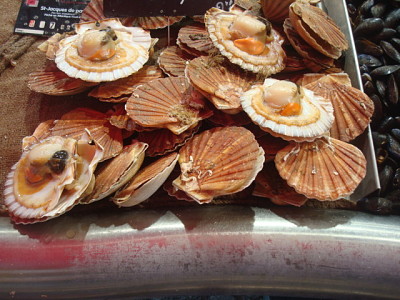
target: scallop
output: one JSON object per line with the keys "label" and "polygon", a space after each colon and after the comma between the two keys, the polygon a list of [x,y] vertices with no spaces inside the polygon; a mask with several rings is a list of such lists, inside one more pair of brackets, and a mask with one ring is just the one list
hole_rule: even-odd
{"label": "scallop", "polygon": [[289,15],[289,6],[296,0],[283,0],[279,1],[271,0],[261,0],[261,4],[263,13],[265,17],[269,20],[274,23],[283,23],[283,22]]}
{"label": "scallop", "polygon": [[341,56],[342,52],[348,48],[348,43],[344,34],[332,18],[327,15],[323,10],[304,1],[296,1],[290,5],[289,14],[290,19],[293,26],[297,32],[308,44],[321,53],[332,58],[337,59]]}
{"label": "scallop", "polygon": [[168,26],[170,26],[176,23],[181,21],[184,17],[185,16],[151,16],[149,17],[138,17],[137,21],[139,26],[145,29],[159,29],[164,28]]}
{"label": "scallop", "polygon": [[312,142],[294,143],[286,147],[277,153],[275,163],[279,173],[283,179],[299,193],[304,195],[309,198],[316,199],[322,201],[331,200],[335,200],[349,196],[359,184],[366,174],[366,160],[362,152],[356,147],[352,145],[333,138],[323,137]]}
{"label": "scallop", "polygon": [[275,31],[267,20],[247,14],[245,12],[237,10],[224,11],[217,8],[211,8],[206,12],[205,19],[206,28],[213,43],[223,56],[227,57],[232,63],[239,65],[243,69],[267,76],[280,72],[284,69],[286,56],[284,51],[281,46],[283,42],[282,37]]}
{"label": "scallop", "polygon": [[247,113],[254,123],[259,125],[263,130],[275,136],[280,137],[286,140],[303,141],[311,141],[322,136],[328,132],[334,121],[333,108],[330,101],[316,95],[311,91],[292,82],[267,78],[262,85],[256,85],[251,89],[244,93],[241,99],[243,110]]}
{"label": "scallop", "polygon": [[230,62],[220,63],[216,62],[213,58],[204,56],[202,57],[196,58],[188,63],[185,73],[190,82],[198,91],[212,102],[216,108],[230,114],[235,114],[242,111],[240,100],[241,95],[250,88],[253,84],[260,83],[254,73],[249,72],[245,72],[238,67],[229,63]]}
{"label": "scallop", "polygon": [[171,173],[177,162],[179,157],[178,153],[172,153],[165,156],[152,163],[141,170],[136,174],[128,184],[117,192],[111,200],[120,207],[130,207],[138,204],[144,201],[154,194],[163,184]]}
{"label": "scallop", "polygon": [[216,127],[197,135],[182,147],[179,153],[179,163],[181,171],[181,175],[173,181],[173,185],[178,189],[183,191],[200,204],[210,202],[216,197],[236,193],[241,191],[250,185],[254,180],[257,174],[262,168],[264,160],[264,152],[255,139],[254,135],[248,130],[242,127]]}
{"label": "scallop", "polygon": [[194,57],[181,49],[177,46],[169,46],[162,51],[159,56],[158,61],[159,67],[163,70],[166,75],[175,77],[180,76],[184,76],[184,74],[187,62],[193,59]]}
{"label": "scallop", "polygon": [[194,24],[192,25],[188,25],[183,27],[179,30],[177,39],[181,45],[183,44],[187,47],[196,51],[202,52],[200,53],[204,55],[215,53],[216,49],[213,44],[206,29],[204,24]]}
{"label": "scallop", "polygon": [[206,108],[204,98],[197,92],[192,87],[184,77],[169,77],[154,80],[138,87],[126,103],[126,110],[128,114],[134,122],[144,127],[157,128],[167,128],[177,135],[197,125],[199,121],[210,116],[213,112]]}

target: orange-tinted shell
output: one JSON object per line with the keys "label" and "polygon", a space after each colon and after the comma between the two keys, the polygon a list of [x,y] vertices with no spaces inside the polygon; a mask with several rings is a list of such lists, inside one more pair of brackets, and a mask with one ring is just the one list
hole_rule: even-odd
{"label": "orange-tinted shell", "polygon": [[263,149],[265,154],[265,158],[266,162],[268,162],[274,159],[276,155],[276,153],[288,145],[289,142],[284,140],[280,138],[275,137],[269,134],[263,134],[262,136],[258,137],[257,136],[257,140],[260,145]]}
{"label": "orange-tinted shell", "polygon": [[199,203],[206,203],[211,201],[214,197],[236,193],[248,187],[253,181],[256,175],[262,168],[264,160],[264,154],[262,149],[258,144],[253,134],[243,127],[218,127],[203,132],[192,139],[181,148],[179,162],[181,170],[181,175],[173,181],[173,185],[178,189],[182,190]]}
{"label": "orange-tinted shell", "polygon": [[356,147],[350,144],[331,138],[321,138],[311,142],[306,142],[298,144],[292,144],[279,151],[275,159],[275,163],[281,177],[287,181],[288,185],[294,187],[297,192],[311,198],[317,199],[322,201],[329,200],[336,200],[350,195],[355,189],[364,177],[366,173],[366,160],[362,152]]}
{"label": "orange-tinted shell", "polygon": [[187,62],[194,58],[194,57],[181,49],[177,46],[169,46],[162,51],[158,59],[158,63],[160,67],[167,75],[172,76],[184,76],[185,69]]}
{"label": "orange-tinted shell", "polygon": [[282,0],[278,1],[274,0],[261,0],[261,4],[263,13],[266,18],[270,21],[274,23],[283,23],[283,22],[289,15],[289,6],[296,0]]}
{"label": "orange-tinted shell", "polygon": [[253,84],[260,83],[257,79],[255,74],[250,72],[246,72],[239,68],[228,63],[222,64],[216,63],[212,58],[203,56],[194,59],[188,63],[185,73],[190,82],[196,89],[213,103],[216,108],[230,114],[236,114],[242,110],[240,102],[240,98],[243,92],[247,91]]}
{"label": "orange-tinted shell", "polygon": [[195,126],[201,120],[210,116],[212,112],[206,109],[203,97],[193,89],[184,77],[169,77],[154,80],[138,87],[129,99],[126,105],[126,110],[128,114],[134,122],[144,127],[161,128],[167,128],[176,134],[180,134],[190,128]]}
{"label": "orange-tinted shell", "polygon": [[183,26],[179,31],[177,40],[182,44],[183,44],[189,48],[199,51],[205,55],[209,54],[216,51],[216,49],[213,44],[209,36],[204,24],[196,24],[192,25]]}

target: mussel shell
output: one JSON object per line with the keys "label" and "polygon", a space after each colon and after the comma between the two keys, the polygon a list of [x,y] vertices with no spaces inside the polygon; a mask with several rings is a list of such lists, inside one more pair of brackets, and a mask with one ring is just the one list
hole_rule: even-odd
{"label": "mussel shell", "polygon": [[374,6],[375,2],[375,0],[366,0],[360,5],[359,10],[360,14],[365,15],[369,15],[370,13],[371,8]]}
{"label": "mussel shell", "polygon": [[375,84],[376,89],[381,97],[385,97],[386,93],[387,85],[385,82],[386,81],[381,80],[377,80],[376,79]]}
{"label": "mussel shell", "polygon": [[370,71],[368,66],[367,66],[363,64],[359,64],[360,66],[359,68],[361,73],[368,73]]}
{"label": "mussel shell", "polygon": [[391,183],[392,182],[395,170],[390,164],[386,164],[381,170],[379,173],[379,178],[381,189],[381,194],[385,194]]}
{"label": "mussel shell", "polygon": [[399,8],[391,11],[385,18],[384,25],[385,27],[389,27],[393,28],[398,25],[398,24],[400,20],[400,8]]}
{"label": "mussel shell", "polygon": [[371,95],[369,95],[374,104],[374,110],[373,114],[371,118],[371,125],[373,128],[376,127],[383,117],[383,111],[382,102],[379,96],[375,94]]}
{"label": "mussel shell", "polygon": [[388,56],[392,59],[396,61],[398,63],[400,63],[400,54],[394,46],[390,43],[386,41],[382,41],[381,40],[380,45],[386,54]]}
{"label": "mussel shell", "polygon": [[377,58],[371,55],[367,54],[360,54],[357,56],[360,65],[365,65],[368,67],[379,67],[383,65],[381,61]]}
{"label": "mussel shell", "polygon": [[389,28],[383,28],[383,30],[379,32],[379,33],[372,36],[371,39],[372,40],[376,42],[378,42],[382,40],[388,40],[396,36],[397,35],[397,31],[395,29]]}
{"label": "mussel shell", "polygon": [[376,157],[376,161],[379,168],[381,170],[384,165],[384,164],[389,156],[387,151],[386,150],[382,148],[378,148],[375,155]]}
{"label": "mussel shell", "polygon": [[369,81],[371,81],[372,83],[373,80],[369,73],[363,73],[361,76],[361,77],[363,84],[364,84]]}
{"label": "mussel shell", "polygon": [[363,86],[364,92],[368,95],[376,94],[376,89],[374,85],[371,81],[367,81]]}
{"label": "mussel shell", "polygon": [[386,116],[382,121],[379,126],[378,128],[378,132],[383,134],[388,132],[396,126],[396,119],[391,116]]}
{"label": "mussel shell", "polygon": [[400,130],[399,128],[395,128],[390,131],[390,132],[392,136],[400,142]]}
{"label": "mussel shell", "polygon": [[389,101],[392,105],[397,105],[399,97],[399,91],[398,86],[396,82],[396,80],[393,74],[390,74],[388,79],[387,86],[387,97]]}
{"label": "mussel shell", "polygon": [[399,189],[400,187],[400,168],[397,168],[394,175],[392,183],[392,188],[397,189]]}
{"label": "mussel shell", "polygon": [[370,36],[373,34],[379,33],[384,27],[384,21],[380,18],[367,18],[359,23],[359,24],[355,29],[353,33],[355,37],[364,36]]}
{"label": "mussel shell", "polygon": [[400,143],[394,138],[390,135],[388,135],[387,151],[388,151],[390,157],[397,161],[400,161]]}
{"label": "mussel shell", "polygon": [[[375,131],[373,131],[372,134],[373,143],[375,148],[382,147],[384,147],[387,143],[387,136],[386,134],[382,134]],[[378,152],[377,153],[378,155]]]}
{"label": "mussel shell", "polygon": [[400,49],[400,38],[395,37],[391,39],[390,42],[392,45],[393,46],[399,51]]}
{"label": "mussel shell", "polygon": [[388,199],[380,197],[367,197],[369,198],[364,198],[359,201],[358,201],[357,205],[360,209],[373,213],[381,215],[387,215],[392,213],[392,209],[393,205],[392,203],[393,202]]}
{"label": "mussel shell", "polygon": [[355,42],[356,47],[358,52],[361,53],[368,54],[377,57],[383,55],[383,51],[381,47],[373,42],[369,40],[363,38],[361,39],[357,39]]}
{"label": "mussel shell", "polygon": [[372,16],[374,17],[381,18],[384,14],[386,11],[387,5],[388,4],[384,2],[380,2],[372,6],[370,10]]}
{"label": "mussel shell", "polygon": [[374,77],[377,76],[386,76],[391,74],[399,70],[400,69],[400,65],[387,65],[379,67],[378,67],[372,71],[371,71],[370,75]]}

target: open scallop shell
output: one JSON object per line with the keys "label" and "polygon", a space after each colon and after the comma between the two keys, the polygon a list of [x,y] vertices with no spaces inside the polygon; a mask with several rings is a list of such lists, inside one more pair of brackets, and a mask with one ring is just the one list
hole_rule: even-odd
{"label": "open scallop shell", "polygon": [[130,207],[138,204],[146,200],[158,190],[169,176],[177,163],[179,157],[178,153],[172,153],[161,158],[139,171],[128,184],[116,193],[112,200],[116,204],[121,207]]}
{"label": "open scallop shell", "polygon": [[180,155],[179,162],[181,170],[181,175],[173,181],[173,185],[178,189],[182,190],[199,203],[206,203],[212,201],[214,197],[236,193],[248,187],[253,181],[258,172],[262,169],[264,158],[264,154],[262,149],[258,144],[253,134],[243,127],[218,127],[206,131],[196,136],[183,146],[179,152]]}
{"label": "open scallop shell", "polygon": [[259,125],[264,130],[275,136],[280,137],[286,140],[305,141],[311,141],[326,134],[329,130],[334,120],[332,103],[330,101],[316,95],[311,91],[302,87],[298,87],[302,91],[300,100],[301,110],[300,114],[295,116],[282,116],[267,104],[264,103],[264,94],[272,84],[279,80],[267,78],[262,85],[256,85],[251,89],[244,93],[241,99],[243,109],[255,123]]}
{"label": "open scallop shell", "polygon": [[205,23],[211,39],[215,47],[220,51],[222,55],[226,57],[233,63],[238,65],[242,68],[256,73],[260,73],[266,76],[277,73],[284,69],[285,65],[285,53],[281,47],[283,40],[279,34],[273,29],[271,29],[273,40],[265,45],[269,50],[267,54],[253,55],[241,50],[235,46],[233,41],[227,37],[229,34],[228,29],[237,17],[246,13],[236,10],[232,10],[228,12],[215,8],[210,8],[205,15]]}
{"label": "open scallop shell", "polygon": [[183,44],[189,48],[200,52],[205,55],[212,53],[216,51],[216,49],[213,44],[206,29],[204,24],[195,24],[189,25],[183,27],[179,30],[177,38],[180,44]]}
{"label": "open scallop shell", "polygon": [[290,187],[280,176],[275,166],[273,161],[269,161],[271,162],[265,163],[264,167],[258,174],[255,180],[255,186],[252,195],[259,197],[264,197],[269,199],[276,204],[281,205],[288,205],[301,206],[307,201],[307,197],[303,195],[296,192],[294,188]]}
{"label": "open scallop shell", "polygon": [[136,87],[146,82],[162,77],[162,71],[158,67],[154,66],[145,66],[137,72],[125,78],[122,78],[116,81],[103,83],[94,89],[89,93],[89,96],[97,98],[106,99],[115,98],[123,96],[130,96]]}
{"label": "open scallop shell", "polygon": [[199,126],[195,126],[178,135],[174,134],[170,130],[166,129],[160,129],[149,131],[144,131],[139,133],[137,139],[142,142],[147,143],[149,146],[146,152],[146,155],[151,157],[156,156],[163,155],[169,152],[175,151],[179,147],[185,144],[188,140],[192,138],[194,134],[199,130]]}
{"label": "open scallop shell", "polygon": [[95,172],[96,179],[93,191],[82,200],[80,202],[83,204],[91,203],[102,199],[110,195],[127,183],[137,172],[140,168],[143,162],[145,155],[145,151],[147,148],[147,144],[134,140],[131,145],[125,146],[121,153],[116,157],[98,166],[97,170]]}
{"label": "open scallop shell", "polygon": [[355,189],[364,177],[366,173],[366,160],[362,152],[356,147],[350,144],[331,138],[324,137],[311,142],[307,142],[298,144],[294,143],[279,151],[275,159],[275,163],[281,177],[286,180],[289,185],[295,188],[297,192],[311,198],[323,201],[328,200],[336,200],[350,195]]}
{"label": "open scallop shell", "polygon": [[335,120],[330,130],[330,136],[337,139],[347,142],[352,140],[364,132],[370,122],[374,109],[374,103],[366,94],[359,90],[348,85],[340,83],[330,78],[330,74],[314,82],[308,84],[304,87],[312,91],[317,95],[330,100],[333,104]]}
{"label": "open scallop shell", "polygon": [[177,46],[169,46],[162,51],[158,59],[159,66],[167,75],[172,76],[184,76],[185,69],[187,62],[193,59],[194,57],[181,49]]}
{"label": "open scallop shell", "polygon": [[305,42],[297,32],[292,25],[291,21],[288,17],[284,22],[283,27],[285,33],[290,43],[299,55],[303,57],[308,62],[308,66],[312,71],[317,72],[329,68],[333,66],[334,62],[333,58],[331,58],[317,51],[312,47]]}
{"label": "open scallop shell", "polygon": [[144,127],[159,128],[167,128],[175,134],[180,134],[190,128],[195,126],[201,120],[210,116],[213,113],[205,107],[205,103],[203,97],[197,92],[192,87],[184,77],[169,77],[154,80],[138,87],[129,99],[126,105],[126,110],[128,114],[134,122]]}
{"label": "open scallop shell", "polygon": [[249,72],[245,72],[239,68],[226,63],[222,64],[216,63],[213,58],[203,56],[203,57],[196,58],[188,63],[185,73],[190,82],[198,91],[212,102],[216,108],[230,114],[235,114],[242,111],[240,100],[241,95],[250,88],[253,84],[260,83],[254,73]]}
{"label": "open scallop shell", "polygon": [[289,7],[289,16],[293,26],[298,33],[308,44],[321,53],[329,57],[336,59],[340,57],[342,53],[342,51],[348,49],[348,43],[344,34],[333,20],[321,9],[303,1],[296,1]]}

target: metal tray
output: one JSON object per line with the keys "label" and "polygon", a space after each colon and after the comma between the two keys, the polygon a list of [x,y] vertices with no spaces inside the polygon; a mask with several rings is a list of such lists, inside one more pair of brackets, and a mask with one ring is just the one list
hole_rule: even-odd
{"label": "metal tray", "polygon": [[[277,295],[313,297],[399,299],[400,291],[400,216],[383,217],[352,211],[281,207],[263,208],[244,206],[202,206],[161,209],[119,209],[111,207],[96,209],[96,203],[92,212],[87,213],[89,206],[83,211],[78,209],[48,222],[26,226],[12,224],[7,216],[0,216],[0,298],[29,299],[48,298],[52,299],[85,298],[107,299],[169,295]],[[358,198],[379,188],[370,133],[368,132],[357,141],[369,160],[368,175],[352,198]],[[342,28],[351,42],[352,38],[344,0],[325,0],[323,6]],[[355,87],[361,87],[353,41],[346,55],[346,71],[351,75]]]}

